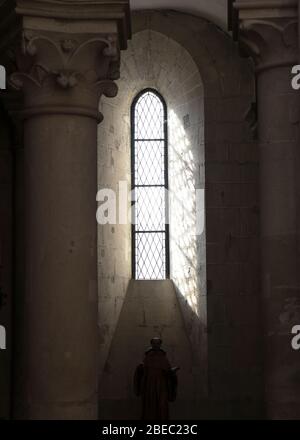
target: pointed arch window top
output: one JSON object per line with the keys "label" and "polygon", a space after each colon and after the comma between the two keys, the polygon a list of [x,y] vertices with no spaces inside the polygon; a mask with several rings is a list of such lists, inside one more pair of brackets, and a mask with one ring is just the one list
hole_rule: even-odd
{"label": "pointed arch window top", "polygon": [[135,106],[135,140],[164,140],[164,130],[165,114],[164,103],[159,95],[155,92],[151,90],[147,90],[142,93],[137,99]]}

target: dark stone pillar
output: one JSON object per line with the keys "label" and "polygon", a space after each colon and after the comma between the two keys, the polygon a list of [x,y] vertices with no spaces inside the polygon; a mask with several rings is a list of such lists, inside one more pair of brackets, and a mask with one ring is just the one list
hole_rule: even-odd
{"label": "dark stone pillar", "polygon": [[300,323],[300,300],[299,277],[297,237],[297,196],[296,181],[299,170],[295,167],[298,147],[298,135],[297,130],[299,102],[298,93],[291,88],[291,70],[293,65],[297,63],[297,24],[296,9],[290,4],[276,5],[272,2],[236,2],[240,10],[240,44],[249,50],[256,63],[258,118],[258,129],[260,153],[260,199],[262,291],[264,356],[265,362],[265,397],[266,417],[275,419],[300,418],[300,383],[299,379],[300,363],[299,353],[291,348],[291,330],[293,326]]}
{"label": "dark stone pillar", "polygon": [[25,1],[18,0],[17,13],[23,17],[23,37],[16,57],[18,71],[10,76],[11,85],[24,90],[24,155],[25,209],[25,282],[24,327],[19,329],[17,343],[22,346],[19,359],[14,360],[18,366],[18,377],[15,393],[15,417],[29,419],[97,419],[98,366],[97,359],[98,334],[97,321],[97,243],[96,239],[97,143],[97,124],[103,119],[97,109],[102,95],[115,96],[117,88],[113,81],[118,77],[119,50],[126,47],[127,14],[128,3],[116,2],[114,10],[100,1],[73,2],[63,1],[54,4],[38,0]]}

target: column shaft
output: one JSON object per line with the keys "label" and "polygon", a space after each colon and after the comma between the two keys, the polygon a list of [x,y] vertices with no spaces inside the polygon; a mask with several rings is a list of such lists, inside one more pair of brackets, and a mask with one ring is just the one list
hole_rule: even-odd
{"label": "column shaft", "polygon": [[25,308],[27,340],[25,342],[26,355],[24,369],[26,384],[21,417],[30,418],[84,418],[88,419],[97,417],[97,327],[96,210],[96,134],[97,124],[96,120],[81,116],[47,115],[26,120],[24,130],[25,154],[25,202],[26,210],[25,231],[26,304]]}
{"label": "column shaft", "polygon": [[300,293],[297,239],[297,176],[299,172],[297,168],[298,144],[297,126],[299,119],[298,93],[293,90],[291,83],[291,71],[298,58],[297,1],[278,2],[266,1],[262,3],[257,0],[250,2],[239,0],[234,5],[239,10],[240,28],[240,42],[253,58],[256,64],[257,86],[258,130],[260,153],[260,208],[261,230],[261,262],[263,325],[265,399],[266,417],[273,419],[300,418],[300,384],[298,377],[300,366],[299,353],[292,349],[292,327],[300,324]]}
{"label": "column shaft", "polygon": [[296,372],[300,367],[300,360],[298,354],[291,349],[291,328],[297,324],[297,305],[299,301],[299,290],[297,260],[296,185],[296,176],[297,126],[295,122],[295,116],[296,92],[292,90],[290,83],[290,76],[291,66],[278,67],[258,73],[258,114],[260,157],[260,196],[261,220],[262,288],[264,313],[265,377],[265,383],[267,414],[269,418],[300,417],[300,388],[296,377]]}
{"label": "column shaft", "polygon": [[25,198],[25,294],[23,315],[15,343],[19,348],[15,362],[15,376],[20,375],[15,382],[14,417],[20,419],[96,419],[98,395],[98,324],[96,195],[97,191],[97,124],[103,119],[98,110],[101,95],[114,97],[118,90],[113,80],[119,78],[120,49],[125,48],[129,34],[128,1],[113,2],[113,10],[109,11],[109,3],[97,0],[83,2],[46,2],[42,0],[17,0],[17,13],[22,16],[23,33],[16,55],[17,71],[10,76],[11,85],[24,91],[24,164]]}

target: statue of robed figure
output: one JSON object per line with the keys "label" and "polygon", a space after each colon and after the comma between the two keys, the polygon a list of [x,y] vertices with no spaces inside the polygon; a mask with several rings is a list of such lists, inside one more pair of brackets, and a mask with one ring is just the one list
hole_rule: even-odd
{"label": "statue of robed figure", "polygon": [[169,402],[174,402],[176,399],[178,382],[177,375],[178,367],[171,367],[165,351],[161,348],[162,342],[161,338],[156,337],[151,339],[151,347],[145,353],[143,362],[136,368],[134,376],[134,390],[136,395],[142,397],[142,420],[169,420]]}

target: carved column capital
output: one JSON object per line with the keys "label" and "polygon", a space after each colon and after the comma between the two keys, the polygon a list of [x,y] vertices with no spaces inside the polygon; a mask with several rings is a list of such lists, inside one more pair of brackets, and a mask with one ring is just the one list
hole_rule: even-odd
{"label": "carved column capital", "polygon": [[[113,80],[119,79],[120,55],[120,50],[126,46],[123,39],[123,35],[129,35],[130,31],[127,20],[126,9],[127,1],[115,2],[120,9],[110,11],[110,19],[108,19],[108,11],[109,3],[101,1],[66,0],[62,1],[50,0],[18,0],[16,11],[22,18],[22,31],[15,49],[15,71],[10,75],[9,82],[11,86],[24,91],[25,118],[38,114],[77,114],[94,117],[99,121],[103,120],[98,111],[99,100],[103,94],[109,97],[114,97],[117,93],[117,87]],[[123,31],[120,33],[120,18],[123,10]],[[106,10],[102,9],[106,3]]]}
{"label": "carved column capital", "polygon": [[298,29],[297,2],[293,0],[280,1],[276,0],[262,1],[243,1],[241,0],[234,3],[234,7],[238,12],[239,41],[241,49],[253,58],[256,64],[256,68],[258,72],[281,66],[290,66],[298,63]]}

